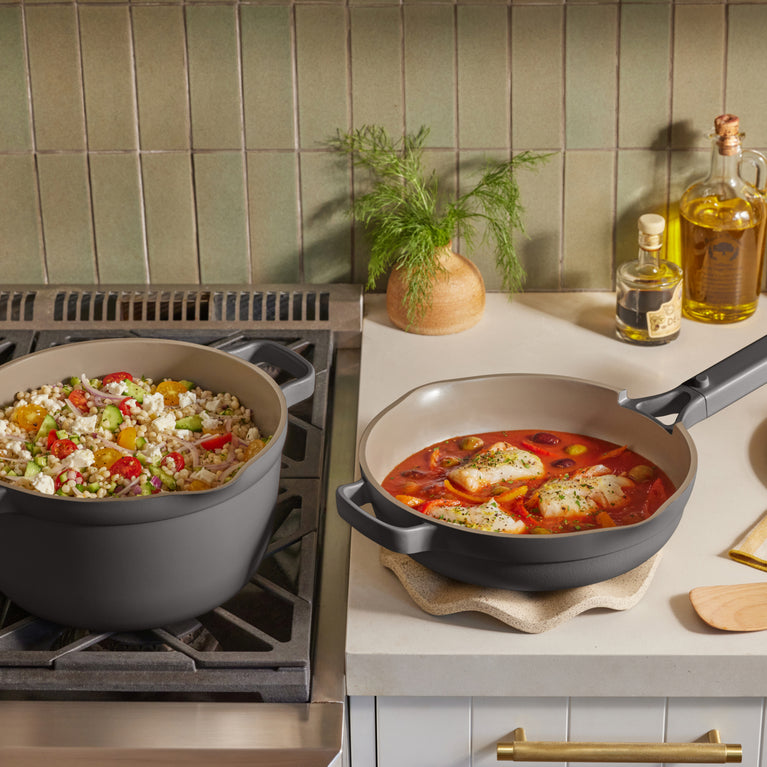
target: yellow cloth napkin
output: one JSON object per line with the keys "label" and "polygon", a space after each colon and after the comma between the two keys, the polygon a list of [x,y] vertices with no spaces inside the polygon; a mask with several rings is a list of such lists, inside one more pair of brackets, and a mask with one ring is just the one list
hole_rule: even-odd
{"label": "yellow cloth napkin", "polygon": [[763,571],[767,571],[767,513],[749,531],[742,540],[729,551],[729,556],[736,561],[743,563]]}

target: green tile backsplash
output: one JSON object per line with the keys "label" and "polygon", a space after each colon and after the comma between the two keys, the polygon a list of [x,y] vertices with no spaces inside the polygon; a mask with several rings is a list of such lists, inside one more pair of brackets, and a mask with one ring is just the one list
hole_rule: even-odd
{"label": "green tile backsplash", "polygon": [[[615,264],[634,257],[636,218],[650,209],[668,215],[671,240],[677,231],[676,202],[685,187],[706,170],[713,117],[726,110],[739,114],[749,148],[767,148],[767,104],[760,84],[767,80],[767,58],[763,54],[767,1],[679,0],[453,0],[77,0],[0,0],[0,261],[3,284],[365,282],[368,248],[365,235],[343,212],[353,191],[363,188],[347,162],[328,152],[325,141],[338,130],[378,122],[394,133],[430,126],[427,163],[440,173],[445,193],[468,186],[478,160],[529,150],[552,153],[545,167],[520,175],[527,232],[517,245],[528,270],[528,290],[612,289]],[[479,244],[474,254],[490,290],[501,289],[492,254]]]}

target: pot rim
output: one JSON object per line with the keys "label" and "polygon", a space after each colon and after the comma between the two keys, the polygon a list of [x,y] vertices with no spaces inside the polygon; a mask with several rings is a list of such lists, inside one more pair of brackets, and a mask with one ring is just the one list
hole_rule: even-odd
{"label": "pot rim", "polygon": [[[685,426],[680,423],[675,424],[672,433],[677,434],[685,441],[690,452],[690,461],[683,481],[677,485],[674,492],[656,511],[653,515],[637,523],[609,528],[600,528],[547,535],[511,535],[507,533],[469,528],[422,514],[398,500],[384,489],[367,462],[367,445],[379,423],[394,410],[419,394],[431,388],[501,379],[544,378],[548,381],[583,384],[616,394],[616,407],[620,407],[618,397],[624,390],[592,380],[555,374],[523,373],[498,373],[438,380],[417,386],[402,395],[376,414],[363,430],[358,449],[360,469],[363,477],[381,496],[414,519],[414,523],[428,523],[442,529],[446,535],[464,533],[509,541],[525,541],[524,545],[551,545],[552,541],[562,541],[600,535],[606,537],[626,536],[628,530],[638,531],[645,527],[663,524],[667,511],[683,500],[683,496],[690,491],[697,472],[697,452],[694,442]],[[661,426],[657,426],[659,431],[669,435]],[[625,547],[633,545],[630,540]],[[671,523],[678,524],[678,518]]]}
{"label": "pot rim", "polygon": [[[99,345],[144,347],[149,344],[185,349],[218,359],[226,359],[228,364],[240,367],[248,374],[258,376],[270,389],[280,409],[280,417],[268,443],[261,451],[246,461],[234,477],[223,485],[205,489],[180,493],[168,492],[142,496],[124,496],[105,498],[83,498],[42,494],[38,491],[0,481],[0,500],[7,490],[28,498],[61,504],[92,506],[96,503],[108,503],[98,514],[109,514],[106,509],[124,508],[124,502],[142,501],[156,506],[164,504],[174,505],[183,497],[196,500],[200,509],[224,499],[214,497],[220,495],[232,497],[242,491],[231,492],[231,488],[238,486],[244,474],[252,469],[255,464],[270,465],[276,452],[281,455],[288,422],[288,405],[282,389],[271,377],[256,365],[226,351],[200,344],[175,339],[132,337],[109,337],[74,342],[42,349],[22,356],[0,365],[0,380],[7,370],[30,364],[31,359],[39,360],[49,356],[73,353]],[[42,386],[56,381],[45,381],[37,385]],[[233,392],[239,399],[241,394]]]}

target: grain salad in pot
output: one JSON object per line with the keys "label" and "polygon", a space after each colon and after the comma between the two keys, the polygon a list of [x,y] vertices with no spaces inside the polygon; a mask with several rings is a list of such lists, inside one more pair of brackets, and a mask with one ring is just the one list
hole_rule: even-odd
{"label": "grain salad in pot", "polygon": [[206,490],[229,482],[247,461],[261,451],[270,439],[259,431],[248,408],[242,406],[234,394],[208,391],[191,381],[166,379],[158,382],[120,370],[95,379],[84,375],[16,394],[13,402],[0,409],[0,481],[51,495],[102,499],[153,495],[157,493]]}

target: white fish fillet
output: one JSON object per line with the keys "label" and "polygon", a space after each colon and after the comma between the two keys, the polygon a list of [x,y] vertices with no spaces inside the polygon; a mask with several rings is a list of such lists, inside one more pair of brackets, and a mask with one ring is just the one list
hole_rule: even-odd
{"label": "white fish fillet", "polygon": [[609,474],[597,475],[590,470],[579,476],[565,479],[552,480],[542,485],[538,492],[539,509],[544,517],[569,516],[585,516],[600,510],[620,507],[628,501],[622,489],[634,485],[630,478]]}
{"label": "white fish fillet", "polygon": [[524,522],[515,519],[503,511],[495,500],[492,499],[481,505],[465,507],[461,506],[443,506],[435,507],[428,512],[430,516],[475,529],[518,534],[527,530]]}
{"label": "white fish fillet", "polygon": [[470,492],[475,492],[486,486],[501,482],[534,478],[543,476],[545,472],[543,464],[539,457],[532,453],[500,441],[491,446],[485,451],[478,453],[470,462],[451,471],[448,476],[451,482],[456,482]]}

